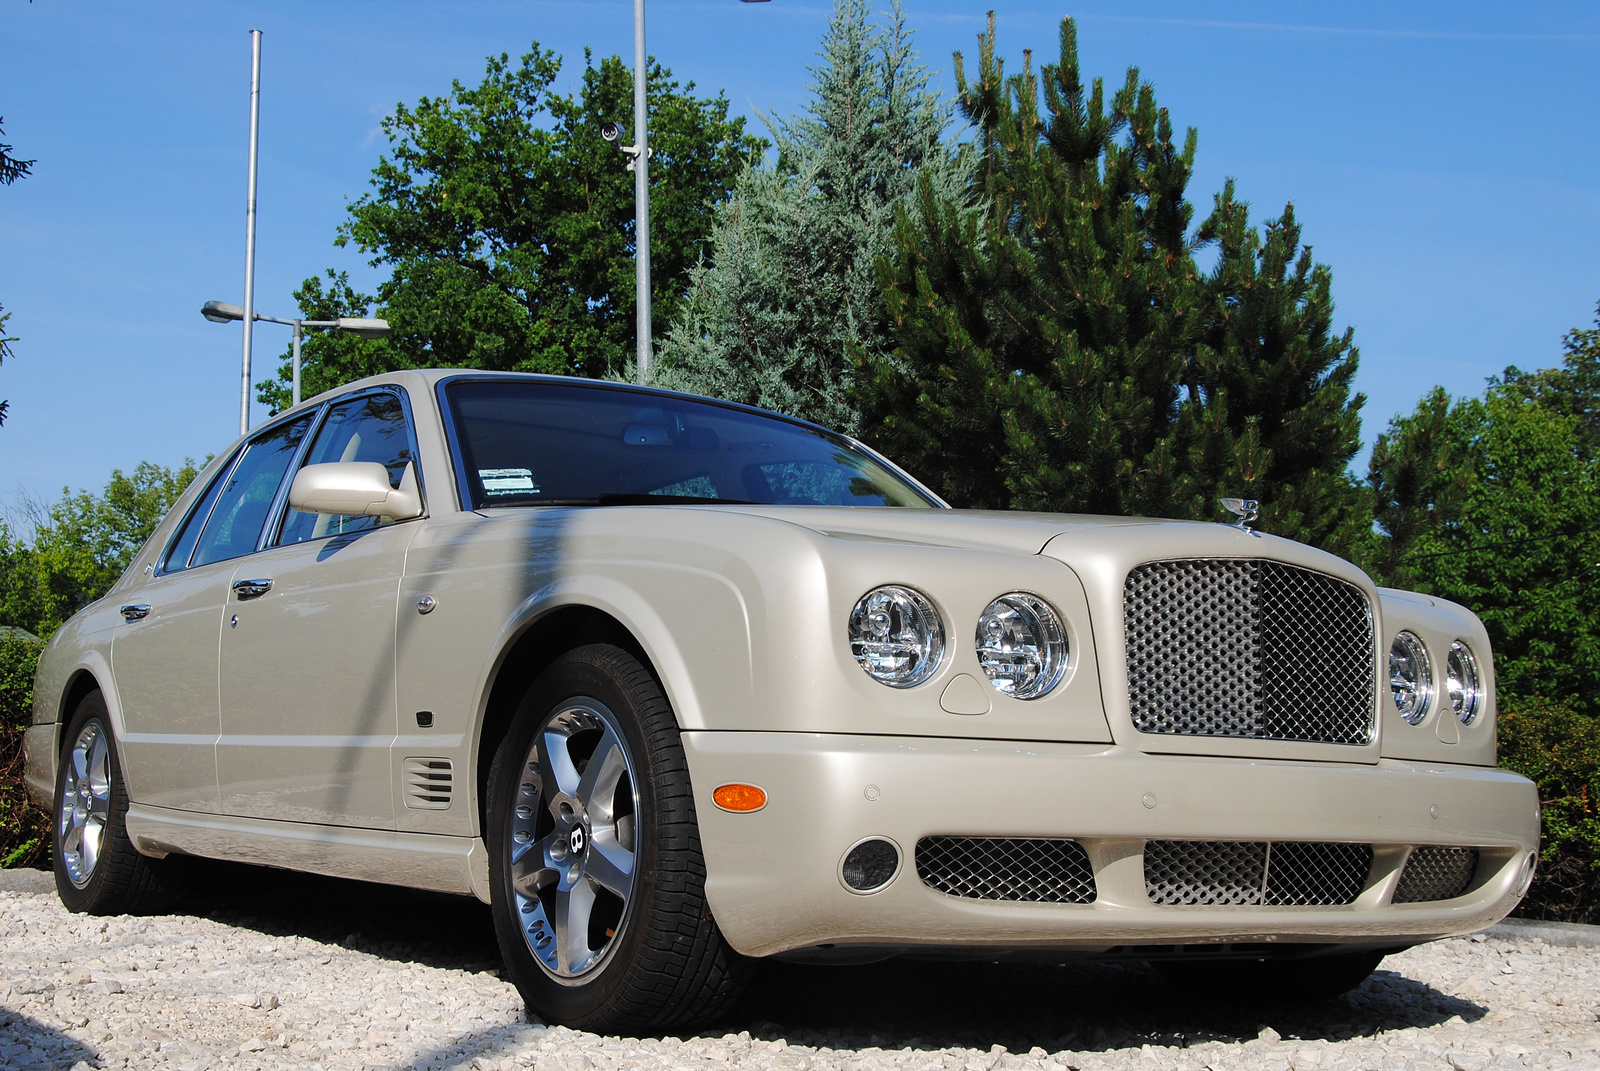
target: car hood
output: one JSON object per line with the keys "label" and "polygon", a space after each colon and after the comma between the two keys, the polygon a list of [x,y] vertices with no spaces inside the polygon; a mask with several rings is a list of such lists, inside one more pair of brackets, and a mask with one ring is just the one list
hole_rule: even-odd
{"label": "car hood", "polygon": [[1053,539],[1064,534],[1139,527],[1186,528],[1212,528],[1217,526],[1148,518],[1126,518],[1086,515],[945,509],[878,508],[776,507],[722,507],[731,511],[767,517],[795,524],[834,538],[895,542],[1033,555],[1040,554]]}

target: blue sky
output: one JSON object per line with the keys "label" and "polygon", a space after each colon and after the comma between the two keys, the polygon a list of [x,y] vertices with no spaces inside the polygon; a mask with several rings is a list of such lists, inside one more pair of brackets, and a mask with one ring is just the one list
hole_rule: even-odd
{"label": "blue sky", "polygon": [[[145,3],[0,0],[0,116],[17,154],[38,159],[33,177],[0,190],[0,292],[17,354],[0,369],[0,397],[12,401],[0,438],[0,507],[26,493],[54,500],[62,487],[100,489],[112,469],[147,459],[170,465],[222,449],[237,432],[240,326],[205,323],[197,310],[206,299],[242,301],[250,28],[264,30],[257,306],[268,315],[293,315],[291,293],[300,280],[331,265],[370,286],[376,277],[357,254],[330,244],[347,202],[361,195],[384,142],[378,123],[395,105],[479,79],[487,53],[522,53],[533,39],[565,56],[570,87],[585,48],[632,57],[631,2],[519,2]],[[1592,324],[1600,285],[1600,7],[1592,4],[1388,3],[1339,4],[904,0],[924,60],[948,87],[953,49],[973,57],[988,6],[998,8],[999,49],[1015,66],[1024,47],[1050,59],[1062,15],[1078,17],[1084,71],[1115,84],[1136,64],[1178,126],[1200,130],[1192,197],[1202,215],[1228,175],[1262,221],[1292,201],[1317,258],[1333,267],[1337,324],[1352,326],[1361,349],[1366,441],[1434,384],[1468,395],[1504,366],[1557,363],[1564,331]],[[801,106],[830,5],[817,1],[649,0],[651,51],[681,79],[726,91],[736,111],[789,114]],[[256,380],[274,368],[288,329],[257,327]]]}

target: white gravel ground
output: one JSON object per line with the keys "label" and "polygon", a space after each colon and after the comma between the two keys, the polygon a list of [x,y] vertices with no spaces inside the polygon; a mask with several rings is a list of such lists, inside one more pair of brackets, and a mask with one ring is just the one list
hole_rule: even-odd
{"label": "white gravel ground", "polygon": [[537,1068],[541,1071],[811,1069],[943,1068],[958,1071],[1251,1068],[1275,1071],[1388,1069],[1600,1068],[1600,949],[1482,935],[1425,946],[1388,958],[1373,979],[1348,997],[1297,1011],[1230,1010],[1193,1004],[1141,965],[1039,965],[891,963],[855,968],[770,967],[727,1024],[694,1037],[611,1038],[527,1022],[514,989],[499,977],[487,910],[473,901],[220,865],[204,871],[211,901],[184,914],[150,918],[94,918],[67,914],[52,893],[0,891],[0,1069],[56,1068]]}

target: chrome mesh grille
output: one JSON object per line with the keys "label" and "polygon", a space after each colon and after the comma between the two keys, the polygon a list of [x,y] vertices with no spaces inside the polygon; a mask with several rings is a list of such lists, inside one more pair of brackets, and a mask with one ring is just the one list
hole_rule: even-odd
{"label": "chrome mesh grille", "polygon": [[1477,869],[1479,854],[1477,849],[1446,846],[1419,846],[1411,852],[1393,896],[1393,903],[1414,903],[1455,899],[1467,891]]}
{"label": "chrome mesh grille", "polygon": [[1130,705],[1134,726],[1144,733],[1363,744],[1373,739],[1375,694],[1374,633],[1369,604],[1359,588],[1322,573],[1263,559],[1197,559],[1153,562],[1136,567],[1127,576],[1124,599]]}
{"label": "chrome mesh grille", "polygon": [[1151,841],[1144,846],[1145,891],[1153,904],[1171,906],[1251,905],[1256,906],[1332,906],[1352,903],[1363,890],[1371,869],[1373,854],[1371,845],[1303,842],[1227,842]]}
{"label": "chrome mesh grille", "polygon": [[920,839],[916,847],[916,867],[923,884],[948,895],[989,900],[1047,903],[1091,903],[1097,897],[1093,871],[1084,847],[1076,841],[1063,839],[933,836]]}

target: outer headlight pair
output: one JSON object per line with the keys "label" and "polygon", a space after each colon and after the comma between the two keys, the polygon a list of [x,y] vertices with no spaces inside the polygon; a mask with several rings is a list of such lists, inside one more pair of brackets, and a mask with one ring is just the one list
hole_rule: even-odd
{"label": "outer headlight pair", "polygon": [[[975,637],[976,654],[986,676],[998,691],[1019,699],[1039,698],[1057,686],[1065,674],[1069,654],[1066,631],[1056,610],[1042,598],[1027,592],[1012,592],[996,598],[980,616]],[[852,655],[871,677],[891,687],[908,688],[930,679],[942,663],[945,647],[943,622],[929,599],[913,588],[890,584],[868,592],[855,606],[848,625]]]}
{"label": "outer headlight pair", "polygon": [[[1434,701],[1436,687],[1430,660],[1422,640],[1412,632],[1402,631],[1394,638],[1389,655],[1391,697],[1401,717],[1411,725],[1420,724],[1427,715]],[[1450,647],[1445,666],[1445,693],[1452,713],[1463,724],[1472,724],[1478,715],[1483,703],[1483,690],[1480,672],[1475,656],[1467,644],[1457,639]]]}

